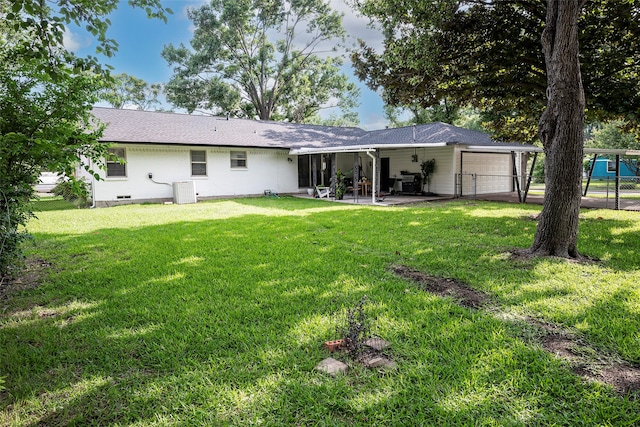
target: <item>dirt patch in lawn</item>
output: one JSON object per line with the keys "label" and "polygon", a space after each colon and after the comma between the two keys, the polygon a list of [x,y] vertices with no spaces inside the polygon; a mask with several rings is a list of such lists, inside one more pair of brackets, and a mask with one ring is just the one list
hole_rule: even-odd
{"label": "dirt patch in lawn", "polygon": [[543,323],[533,319],[527,319],[528,323],[533,324],[544,332],[541,342],[542,347],[547,351],[561,358],[570,362],[573,372],[589,380],[597,380],[611,385],[619,395],[635,394],[636,399],[640,398],[640,368],[610,355],[604,354],[592,348],[581,338],[561,329],[556,325]]}
{"label": "dirt patch in lawn", "polygon": [[[617,393],[622,396],[629,395],[636,399],[640,399],[640,367],[633,365],[614,356],[605,354],[591,347],[579,336],[555,324],[525,317],[516,320],[522,320],[539,331],[539,343],[544,350],[570,363],[573,372],[586,380],[603,382],[612,386]],[[397,275],[415,282],[423,290],[442,297],[452,297],[462,306],[473,309],[479,309],[483,308],[504,320],[510,317],[504,314],[498,306],[492,304],[488,295],[472,288],[463,282],[455,279],[432,276],[422,272],[414,270],[402,265],[394,265],[391,270]]]}
{"label": "dirt patch in lawn", "polygon": [[40,284],[41,278],[45,270],[51,267],[51,264],[41,259],[28,259],[25,264],[24,268],[17,274],[12,277],[7,276],[0,278],[0,300],[7,300],[11,294],[18,292],[37,288]]}
{"label": "dirt patch in lawn", "polygon": [[413,270],[401,265],[394,265],[392,268],[395,274],[413,281],[417,283],[420,288],[433,294],[443,297],[453,297],[461,305],[468,308],[480,308],[488,302],[488,296],[481,292],[471,288],[462,282],[454,279],[431,276],[419,271]]}

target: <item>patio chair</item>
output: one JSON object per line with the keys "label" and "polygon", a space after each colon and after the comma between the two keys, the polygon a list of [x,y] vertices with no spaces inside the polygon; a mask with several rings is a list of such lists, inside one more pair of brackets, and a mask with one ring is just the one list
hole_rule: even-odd
{"label": "patio chair", "polygon": [[320,187],[316,186],[315,188],[317,196],[317,198],[327,198],[327,200],[330,196],[330,187]]}
{"label": "patio chair", "polygon": [[385,201],[386,197],[390,195],[390,193],[386,192],[378,192],[376,196],[376,202],[381,202]]}

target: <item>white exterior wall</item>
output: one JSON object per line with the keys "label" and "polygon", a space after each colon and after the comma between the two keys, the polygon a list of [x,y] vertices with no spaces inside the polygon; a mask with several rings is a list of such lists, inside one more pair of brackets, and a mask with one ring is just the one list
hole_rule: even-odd
{"label": "white exterior wall", "polygon": [[[436,159],[435,170],[430,178],[429,191],[443,196],[452,195],[457,195],[457,175],[462,172],[462,195],[467,196],[478,194],[500,193],[515,191],[512,175],[512,160],[510,152],[476,152],[466,151],[464,146],[453,145],[444,147],[422,148],[381,149],[379,158],[389,158],[390,178],[401,178],[401,170],[413,173],[421,173],[421,163],[426,160]],[[337,157],[337,168],[347,173],[353,169],[354,161],[354,153],[339,153]],[[362,173],[371,180],[373,174],[370,157],[362,151],[359,155],[362,167]],[[418,156],[417,162],[412,161],[413,154]],[[461,158],[463,163],[461,168]]]}
{"label": "white exterior wall", "polygon": [[[337,157],[337,169],[340,170],[348,176],[351,177],[354,169],[355,161],[354,153],[338,153],[336,157]],[[371,176],[371,173],[367,174],[366,171],[369,158],[364,152],[359,152],[360,162],[363,170],[360,171],[360,176]]]}
{"label": "white exterior wall", "polygon": [[[262,195],[265,189],[280,193],[298,193],[297,157],[289,155],[289,151],[281,149],[265,149],[213,147],[128,144],[118,144],[113,147],[126,147],[126,177],[105,177],[105,171],[100,172],[103,180],[95,181],[95,202],[99,205],[105,205],[144,200],[171,200],[173,196],[172,183],[178,181],[194,181],[198,198],[245,195]],[[207,176],[191,176],[191,150],[206,151],[207,161]],[[230,151],[244,151],[247,155],[247,168],[231,168]],[[149,172],[153,174],[153,181],[170,184],[168,185],[154,183],[148,177]]]}
{"label": "white exterior wall", "polygon": [[[426,160],[435,159],[436,163],[435,171],[430,179],[429,190],[440,195],[455,195],[455,156],[454,145],[445,147],[420,148],[416,150],[407,148],[399,149],[381,149],[379,158],[389,158],[390,178],[401,178],[401,171],[407,171],[413,173],[421,173],[421,163]],[[337,157],[337,168],[346,173],[352,171],[354,164],[354,153],[339,153]],[[370,181],[373,176],[372,159],[364,152],[358,153],[362,167],[361,175],[367,176]],[[412,162],[412,157],[415,153],[418,157],[418,162]]]}
{"label": "white exterior wall", "polygon": [[[513,174],[513,165],[511,153],[468,152],[457,149],[456,173],[462,172],[462,196],[471,196],[479,194],[501,193],[514,191]],[[460,169],[462,163],[462,171]]]}
{"label": "white exterior wall", "polygon": [[[426,160],[435,159],[435,170],[430,178],[429,191],[441,195],[453,195],[455,190],[454,163],[454,146],[411,149],[381,150],[380,157],[390,157],[390,177],[401,178],[401,171],[407,171],[413,173],[421,173],[421,163]],[[412,157],[415,153],[418,157],[418,162],[412,162]]]}

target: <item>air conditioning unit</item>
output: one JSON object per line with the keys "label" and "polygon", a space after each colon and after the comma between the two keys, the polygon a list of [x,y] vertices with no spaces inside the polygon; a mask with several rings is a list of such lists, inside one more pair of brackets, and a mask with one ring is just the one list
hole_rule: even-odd
{"label": "air conditioning unit", "polygon": [[173,182],[173,198],[175,204],[187,204],[196,203],[197,201],[195,183],[194,181],[181,181],[179,182]]}

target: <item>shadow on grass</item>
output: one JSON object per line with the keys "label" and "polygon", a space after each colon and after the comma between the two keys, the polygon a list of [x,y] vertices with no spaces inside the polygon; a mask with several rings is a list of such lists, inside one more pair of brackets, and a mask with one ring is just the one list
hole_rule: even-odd
{"label": "shadow on grass", "polygon": [[[496,249],[526,241],[533,231],[523,229],[523,221],[511,218],[477,219],[453,209],[431,210],[409,208],[400,210],[363,209],[277,217],[254,215],[193,223],[182,223],[126,229],[104,229],[59,240],[54,236],[39,235],[41,255],[55,262],[56,270],[39,289],[14,296],[0,318],[0,372],[7,376],[7,393],[0,398],[0,420],[19,419],[23,425],[56,424],[199,423],[245,425],[250,423],[351,425],[414,424],[433,425],[490,424],[632,424],[640,415],[636,403],[614,397],[603,385],[581,383],[569,370],[539,349],[527,347],[502,322],[412,289],[385,270],[400,258],[443,276],[460,278],[475,286],[489,289],[496,280],[514,290],[537,279],[536,264],[513,272],[513,263]],[[325,356],[322,341],[333,338],[333,311],[337,302],[357,302],[364,293],[375,303],[372,314],[377,320],[377,332],[391,341],[399,370],[381,373],[352,365],[349,375],[333,379],[313,370]],[[510,304],[537,299],[536,291],[528,295],[499,295],[501,302]],[[620,304],[608,318],[633,314]],[[549,298],[548,288],[539,294]]]}
{"label": "shadow on grass", "polygon": [[[640,264],[638,253],[640,246],[640,234],[634,213],[621,213],[622,219],[602,218],[599,214],[613,216],[611,212],[583,210],[580,224],[579,247],[583,253],[603,261],[579,264],[560,259],[538,258],[528,260],[512,259],[509,254],[512,248],[503,245],[508,241],[521,248],[527,247],[532,241],[536,223],[526,216],[512,214],[510,205],[478,203],[477,207],[460,209],[457,215],[454,208],[450,213],[454,231],[464,230],[461,245],[465,245],[464,251],[454,258],[455,267],[445,257],[437,256],[411,263],[431,273],[463,280],[471,286],[494,295],[501,304],[518,312],[552,321],[580,331],[592,344],[608,353],[613,353],[635,364],[640,363],[640,295],[635,284]],[[447,244],[456,245],[455,240],[443,237]],[[537,209],[525,208],[535,213]]]}
{"label": "shadow on grass", "polygon": [[33,206],[33,210],[37,215],[37,212],[41,212],[63,210],[74,210],[79,208],[72,203],[68,202],[61,197],[57,196],[47,196],[32,201]]}

